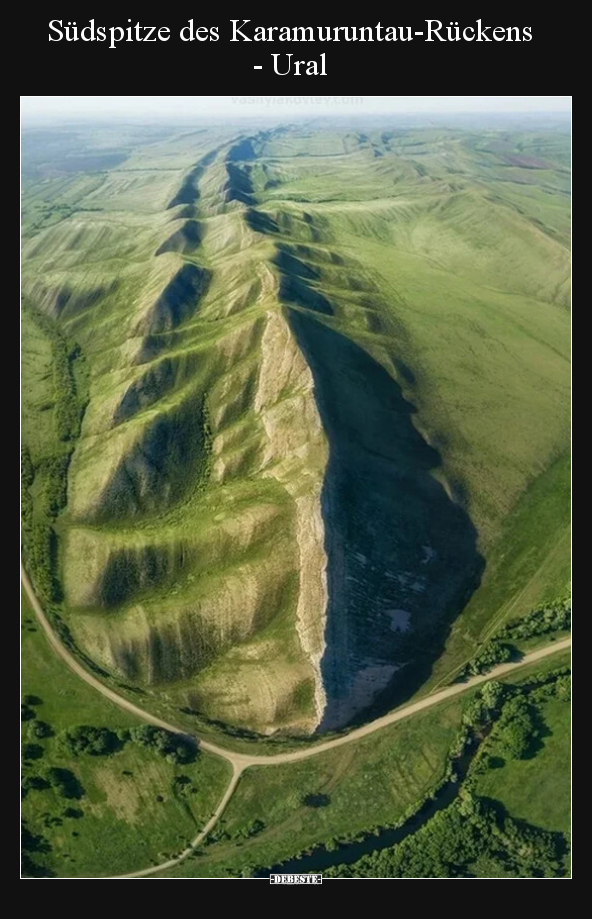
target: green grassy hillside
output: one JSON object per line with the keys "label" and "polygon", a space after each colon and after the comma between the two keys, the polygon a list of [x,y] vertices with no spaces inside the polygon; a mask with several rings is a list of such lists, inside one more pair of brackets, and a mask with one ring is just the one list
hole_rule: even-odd
{"label": "green grassy hillside", "polygon": [[194,712],[211,722],[265,734],[332,729],[449,678],[502,618],[525,613],[566,586],[568,550],[569,224],[569,137],[559,134],[395,129],[365,133],[292,127],[247,134],[239,129],[55,131],[25,142],[23,285],[28,311],[24,321],[24,438],[36,470],[29,496],[37,515],[45,445],[55,438],[56,399],[62,385],[48,341],[58,333],[72,359],[73,398],[84,419],[67,435],[67,492],[51,518],[53,602],[81,653],[114,678],[157,695],[161,706]]}
{"label": "green grassy hillside", "polygon": [[[177,766],[154,751],[129,742],[110,755],[97,756],[82,754],[74,758],[64,744],[64,733],[82,724],[103,728],[118,736],[137,725],[137,719],[120,710],[67,670],[48,644],[23,593],[22,608],[22,687],[26,720],[22,721],[23,758],[23,874],[30,876],[69,877],[97,877],[115,875],[163,860],[163,855],[181,851],[207,821],[217,805],[231,774],[227,763],[202,751],[197,761]],[[71,774],[65,785],[52,787],[46,777],[51,769],[65,769]],[[38,724],[49,725],[48,736],[38,737]]]}

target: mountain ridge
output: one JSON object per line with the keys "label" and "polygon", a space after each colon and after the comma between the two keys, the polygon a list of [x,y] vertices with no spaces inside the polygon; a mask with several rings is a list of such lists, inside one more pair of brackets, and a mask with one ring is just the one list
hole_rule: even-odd
{"label": "mountain ridge", "polygon": [[[411,313],[424,310],[439,286],[462,318],[455,320],[468,354],[444,371],[483,379],[485,398],[497,412],[494,366],[481,367],[473,349],[496,334],[509,355],[520,324],[512,305],[526,313],[536,298],[542,312],[565,304],[566,288],[560,244],[512,208],[485,201],[471,147],[446,134],[414,150],[427,166],[394,151],[396,138],[384,134],[317,137],[330,153],[306,156],[307,133],[296,129],[199,140],[206,146],[196,154],[185,139],[160,142],[149,153],[148,165],[166,161],[180,144],[183,167],[150,175],[154,190],[129,161],[104,175],[101,212],[74,214],[25,242],[24,290],[37,306],[56,318],[83,350],[92,366],[90,400],[68,474],[68,505],[58,524],[68,624],[76,642],[98,665],[118,677],[155,690],[168,705],[191,709],[215,721],[264,733],[333,730],[356,718],[402,675],[418,690],[454,622],[478,587],[502,511],[491,514],[486,503],[515,502],[536,467],[513,446],[499,445],[509,466],[504,494],[498,458],[484,462],[487,486],[477,495],[461,443],[480,443],[453,404],[454,424],[436,423],[428,384],[435,360],[418,338]],[[563,441],[550,407],[546,431],[531,431],[544,468]],[[529,381],[551,334],[544,326],[541,346],[530,335]],[[561,397],[560,353],[543,385]],[[92,190],[82,199],[92,204],[101,190]],[[476,175],[474,187],[462,188],[468,174]]]}

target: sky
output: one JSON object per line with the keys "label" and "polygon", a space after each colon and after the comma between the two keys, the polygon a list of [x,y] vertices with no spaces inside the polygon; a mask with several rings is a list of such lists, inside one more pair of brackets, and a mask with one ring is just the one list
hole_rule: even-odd
{"label": "sky", "polygon": [[257,117],[261,115],[291,114],[289,117],[318,115],[399,113],[404,114],[417,113],[442,114],[502,112],[570,112],[571,96],[279,96],[21,96],[22,120],[39,119],[58,120],[116,118],[156,118],[187,119],[203,117]]}

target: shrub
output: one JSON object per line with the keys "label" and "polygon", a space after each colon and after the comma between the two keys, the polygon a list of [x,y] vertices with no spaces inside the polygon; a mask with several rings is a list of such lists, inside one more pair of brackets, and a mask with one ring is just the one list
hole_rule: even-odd
{"label": "shrub", "polygon": [[80,819],[84,816],[84,812],[81,809],[72,807],[67,807],[63,812],[62,816],[69,819]]}
{"label": "shrub", "polygon": [[246,825],[238,830],[233,834],[233,838],[240,839],[248,839],[260,833],[266,826],[265,822],[257,818],[252,820]]}

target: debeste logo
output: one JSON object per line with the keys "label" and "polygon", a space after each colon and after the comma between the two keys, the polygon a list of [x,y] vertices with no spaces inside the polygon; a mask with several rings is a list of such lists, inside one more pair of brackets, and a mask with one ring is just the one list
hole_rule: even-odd
{"label": "debeste logo", "polygon": [[322,883],[322,874],[316,874],[302,875],[294,874],[270,874],[270,883],[285,884],[318,884]]}

